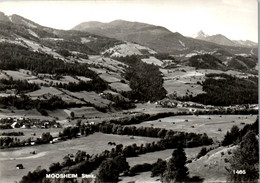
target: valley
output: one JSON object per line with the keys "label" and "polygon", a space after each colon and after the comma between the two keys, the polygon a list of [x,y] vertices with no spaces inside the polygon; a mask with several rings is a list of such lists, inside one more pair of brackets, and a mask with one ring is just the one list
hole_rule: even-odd
{"label": "valley", "polygon": [[[17,15],[8,16],[0,12],[0,138],[1,142],[0,161],[0,177],[5,183],[38,181],[67,182],[67,179],[46,179],[46,173],[82,173],[99,175],[101,169],[105,167],[104,162],[117,163],[116,159],[122,158],[130,167],[121,164],[116,166],[118,182],[161,182],[162,173],[151,177],[154,167],[159,166],[158,159],[168,162],[172,157],[173,151],[182,147],[187,157],[186,164],[190,173],[190,178],[198,178],[202,182],[226,181],[229,173],[225,167],[231,167],[230,160],[241,142],[249,132],[257,133],[258,115],[258,54],[256,45],[244,46],[237,44],[228,45],[213,43],[205,39],[196,39],[185,37],[178,33],[174,33],[163,27],[142,23],[119,20],[108,23],[93,22],[80,24],[71,30],[59,30],[43,26]],[[79,178],[83,182],[93,182],[96,180]],[[207,152],[198,156],[204,147]],[[77,182],[75,178],[70,182]],[[23,168],[18,168],[21,163]]]}

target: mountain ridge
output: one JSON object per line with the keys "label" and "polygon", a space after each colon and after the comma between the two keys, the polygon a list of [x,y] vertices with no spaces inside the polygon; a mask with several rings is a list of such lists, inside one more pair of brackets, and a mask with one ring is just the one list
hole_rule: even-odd
{"label": "mountain ridge", "polygon": [[201,30],[199,32],[191,36],[193,37],[193,38],[201,40],[207,41],[218,44],[222,45],[231,46],[251,47],[257,47],[258,45],[259,44],[249,40],[244,41],[242,40],[232,40],[225,36],[221,34],[209,35],[205,33]]}
{"label": "mountain ridge", "polygon": [[[86,32],[117,39],[122,41],[126,41],[135,42],[141,45],[149,47],[159,52],[166,52],[172,54],[185,54],[189,53],[193,51],[201,51],[210,52],[215,51],[222,48],[226,49],[234,54],[241,53],[240,45],[236,44],[231,41],[228,45],[224,43],[229,39],[218,34],[217,37],[214,37],[215,41],[202,40],[186,37],[181,34],[177,32],[172,32],[165,27],[149,24],[137,22],[133,22],[122,20],[116,20],[106,23],[101,23],[85,22],[79,24],[72,28],[72,30],[76,30]],[[251,54],[249,48],[243,46],[243,54]],[[216,43],[217,38],[221,40],[221,43]]]}

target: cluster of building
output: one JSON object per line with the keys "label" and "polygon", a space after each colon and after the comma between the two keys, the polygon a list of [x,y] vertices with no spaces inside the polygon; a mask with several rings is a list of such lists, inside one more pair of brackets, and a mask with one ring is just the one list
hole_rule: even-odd
{"label": "cluster of building", "polygon": [[59,128],[62,126],[59,123],[55,121],[56,120],[50,121],[44,120],[44,121],[37,119],[32,119],[23,117],[15,118],[17,117],[12,118],[10,117],[8,118],[0,118],[0,124],[10,124],[11,128]]}

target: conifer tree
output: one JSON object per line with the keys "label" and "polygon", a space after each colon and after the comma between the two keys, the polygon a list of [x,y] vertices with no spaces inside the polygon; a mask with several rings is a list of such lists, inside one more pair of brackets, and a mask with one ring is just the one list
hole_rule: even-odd
{"label": "conifer tree", "polygon": [[187,160],[186,155],[183,149],[184,148],[179,148],[175,150],[174,151],[171,158],[167,164],[167,168],[162,177],[162,182],[166,183],[181,182],[185,182],[189,179],[188,174],[189,174],[188,169],[185,165]]}
{"label": "conifer tree", "polygon": [[235,151],[230,161],[231,166],[230,167],[228,180],[234,182],[258,182],[259,174],[259,147],[258,140],[256,135],[254,131],[249,131],[242,139],[242,140],[239,146]]}

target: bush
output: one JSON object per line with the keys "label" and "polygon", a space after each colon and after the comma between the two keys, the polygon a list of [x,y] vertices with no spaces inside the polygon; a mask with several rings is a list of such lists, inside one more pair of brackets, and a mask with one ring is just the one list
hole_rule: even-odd
{"label": "bush", "polygon": [[162,175],[166,168],[166,161],[161,159],[158,159],[156,163],[154,163],[151,172],[152,170],[152,172],[151,176],[154,177],[154,176],[158,176]]}
{"label": "bush", "polygon": [[151,171],[151,170],[153,166],[151,164],[145,163],[143,164],[138,164],[132,167],[129,172],[130,175],[135,175],[137,173]]}

